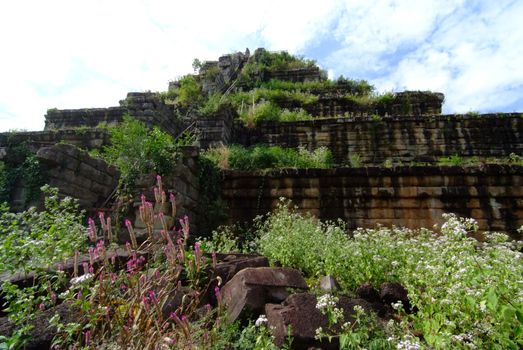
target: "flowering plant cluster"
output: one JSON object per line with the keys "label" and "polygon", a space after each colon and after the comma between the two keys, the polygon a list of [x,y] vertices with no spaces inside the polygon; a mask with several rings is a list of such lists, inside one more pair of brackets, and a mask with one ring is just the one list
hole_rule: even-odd
{"label": "flowering plant cluster", "polygon": [[[487,233],[485,242],[480,242],[466,235],[478,229],[474,220],[460,218],[452,214],[444,215],[445,222],[439,232],[426,229],[416,230],[380,227],[373,229],[358,229],[348,236],[344,225],[335,223],[321,223],[311,217],[303,216],[290,209],[285,201],[267,220],[259,223],[260,237],[259,245],[262,253],[274,261],[279,261],[282,265],[297,268],[309,276],[330,275],[336,277],[344,289],[353,290],[367,281],[378,287],[382,282],[398,282],[407,288],[409,298],[415,313],[407,316],[410,334],[406,333],[411,340],[422,334],[427,346],[439,348],[498,348],[517,349],[523,346],[523,257],[520,243],[509,240],[508,236],[500,233]],[[398,344],[408,342],[404,337],[393,340]]]}

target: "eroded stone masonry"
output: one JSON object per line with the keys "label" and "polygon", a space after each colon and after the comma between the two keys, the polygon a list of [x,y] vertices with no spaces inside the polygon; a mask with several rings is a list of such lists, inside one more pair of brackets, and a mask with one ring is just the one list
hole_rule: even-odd
{"label": "eroded stone masonry", "polygon": [[[222,171],[222,195],[230,222],[247,221],[274,208],[280,197],[288,198],[302,210],[324,219],[344,219],[350,228],[371,227],[377,224],[415,227],[431,227],[442,222],[441,213],[452,212],[477,219],[482,230],[501,230],[521,239],[516,230],[523,224],[523,167],[515,164],[481,165],[482,160],[493,158],[512,159],[523,154],[523,119],[520,113],[441,115],[443,93],[409,91],[394,93],[385,103],[358,103],[342,95],[353,88],[347,82],[332,86],[312,88],[308,91],[316,99],[303,105],[294,100],[278,101],[280,108],[301,108],[313,116],[312,120],[289,122],[264,122],[247,127],[238,120],[238,111],[227,105],[208,115],[204,115],[197,110],[170,102],[157,93],[145,92],[130,92],[116,107],[67,110],[50,109],[47,113],[44,131],[0,133],[0,160],[8,158],[16,145],[24,144],[37,156],[50,184],[59,188],[61,194],[78,198],[83,208],[89,211],[102,210],[110,205],[119,176],[118,171],[101,160],[90,157],[85,150],[98,149],[110,142],[107,127],[119,124],[127,114],[141,121],[150,127],[155,126],[175,137],[188,130],[198,137],[198,147],[186,148],[175,173],[170,178],[168,187],[181,195],[180,215],[189,214],[197,228],[199,219],[207,214],[201,210],[198,151],[215,145],[235,143],[248,146],[260,143],[285,147],[304,147],[311,150],[324,145],[331,150],[337,167],[329,170],[307,169],[302,170],[290,169],[260,173]],[[204,62],[195,78],[203,86],[201,94],[205,98],[216,92],[224,94],[248,89],[249,83],[241,73],[264,52],[257,50],[252,56],[249,52],[221,56],[218,61]],[[267,69],[251,72],[250,79],[268,82],[274,80],[297,83],[326,80],[317,65],[311,67]],[[437,166],[439,159],[453,156],[478,159],[475,166]],[[23,192],[24,183],[20,181],[11,194],[12,202]],[[150,191],[155,179],[151,173],[151,181],[144,179],[142,191]],[[176,89],[178,82],[170,83],[169,89]]]}

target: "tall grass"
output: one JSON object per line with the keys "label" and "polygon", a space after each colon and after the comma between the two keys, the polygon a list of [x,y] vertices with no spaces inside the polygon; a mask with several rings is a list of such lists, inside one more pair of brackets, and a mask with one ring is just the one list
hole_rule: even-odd
{"label": "tall grass", "polygon": [[333,160],[331,152],[323,146],[313,151],[309,151],[303,148],[294,149],[275,146],[258,145],[248,148],[237,145],[223,146],[223,145],[206,151],[201,155],[210,160],[222,169],[233,169],[249,171],[254,170],[277,168],[331,168]]}

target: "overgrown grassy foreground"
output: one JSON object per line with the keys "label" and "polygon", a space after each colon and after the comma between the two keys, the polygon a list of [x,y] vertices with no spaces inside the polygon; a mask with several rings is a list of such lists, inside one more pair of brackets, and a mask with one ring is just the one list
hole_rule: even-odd
{"label": "overgrown grassy foreground", "polygon": [[[126,221],[131,239],[126,247],[129,257],[122,269],[116,257],[112,223],[102,216],[83,228],[85,238],[78,242],[77,216],[74,206],[54,199],[49,201],[45,215],[1,213],[2,272],[20,269],[36,270],[38,278],[34,286],[23,288],[4,282],[2,289],[9,302],[4,306],[19,327],[12,337],[0,339],[0,349],[22,349],[32,318],[59,304],[67,305],[76,313],[73,322],[66,322],[57,316],[51,322],[60,330],[53,343],[59,348],[84,349],[224,349],[227,344],[236,349],[275,349],[266,326],[227,324],[219,287],[215,288],[207,272],[216,264],[215,255],[208,252],[237,250],[239,245],[268,256],[271,261],[299,269],[309,280],[314,292],[317,277],[328,274],[335,276],[349,295],[361,283],[369,282],[376,286],[385,281],[398,281],[407,288],[414,313],[407,315],[397,304],[398,314],[386,324],[377,323],[376,318],[359,313],[354,324],[346,324],[339,335],[343,349],[517,349],[523,347],[523,256],[518,245],[502,234],[490,234],[484,243],[467,237],[467,233],[475,230],[475,221],[448,215],[440,233],[425,229],[415,231],[397,228],[360,229],[348,234],[342,223],[322,223],[313,218],[300,215],[285,202],[272,214],[257,220],[249,239],[234,237],[228,228],[214,233],[213,238],[189,245],[189,228],[187,218],[180,220],[180,229],[175,231],[164,230],[161,237],[151,237],[139,247],[136,242],[134,228]],[[80,251],[88,251],[90,261],[77,265],[71,282],[61,268],[46,270],[44,261],[56,262],[68,255],[78,258]],[[318,305],[333,324],[340,321],[336,309],[329,306],[336,296],[319,297]],[[8,257],[16,252],[12,241],[21,242],[30,256],[25,259],[13,260]],[[151,225],[153,204],[143,199],[141,210],[144,223]],[[165,306],[176,292],[183,297],[180,306],[166,314]],[[167,203],[168,194],[164,195],[159,183],[157,201]],[[52,243],[63,247],[58,255],[46,247]],[[208,305],[200,298],[208,292],[214,296]]]}

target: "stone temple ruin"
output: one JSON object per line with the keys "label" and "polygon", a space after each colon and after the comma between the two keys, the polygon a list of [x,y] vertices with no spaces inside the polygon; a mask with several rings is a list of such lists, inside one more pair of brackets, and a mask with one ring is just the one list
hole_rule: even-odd
{"label": "stone temple ruin", "polygon": [[[444,97],[441,93],[410,91],[393,93],[385,103],[358,104],[346,97],[352,88],[347,82],[339,81],[335,84],[310,89],[315,101],[305,104],[291,100],[276,101],[281,108],[302,108],[315,119],[289,122],[262,122],[249,127],[239,121],[237,110],[226,106],[208,116],[168,101],[159,94],[150,92],[130,92],[116,107],[67,110],[48,109],[44,131],[6,133],[0,134],[0,161],[13,156],[13,147],[23,143],[36,155],[50,185],[58,188],[61,194],[78,198],[82,207],[91,212],[110,208],[119,175],[117,170],[102,160],[90,156],[86,151],[102,147],[110,142],[107,126],[118,125],[127,114],[151,126],[156,126],[176,138],[184,131],[191,131],[198,137],[197,146],[186,147],[168,186],[181,196],[179,215],[189,214],[196,232],[202,215],[200,203],[202,195],[198,179],[198,150],[221,144],[238,144],[246,146],[261,144],[314,149],[323,145],[332,151],[336,167],[332,169],[291,169],[257,172],[221,171],[221,196],[229,223],[249,220],[274,208],[280,197],[289,198],[302,210],[323,219],[344,219],[350,228],[397,225],[411,228],[431,227],[442,222],[442,214],[448,212],[476,219],[481,230],[497,230],[507,232],[515,238],[521,238],[517,230],[523,223],[523,167],[516,162],[485,162],[486,159],[518,159],[523,153],[523,117],[518,113],[440,115]],[[250,89],[244,70],[265,52],[259,48],[254,54],[238,53],[221,56],[218,61],[205,62],[194,77],[201,85],[201,95],[207,97],[218,91],[223,94]],[[266,82],[273,80],[295,83],[322,81],[326,79],[317,65],[295,68],[289,67],[254,70],[247,75],[248,79]],[[19,210],[31,204],[23,199],[28,185],[19,178],[9,194],[12,209]],[[437,161],[452,156],[477,159],[476,164],[468,166],[440,166]],[[152,177],[150,183],[144,181],[140,190],[150,191],[154,181]],[[169,84],[169,91],[177,89],[177,81]]]}

